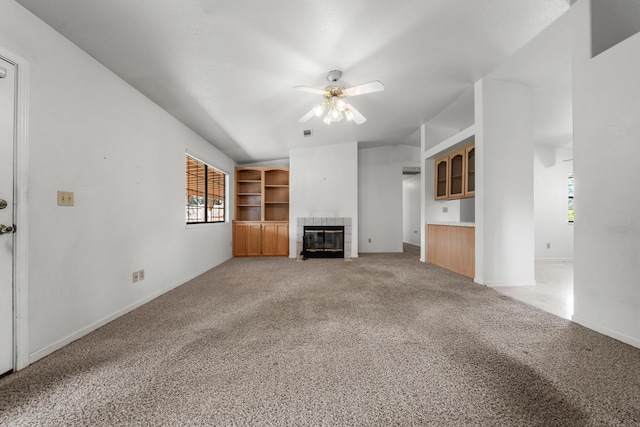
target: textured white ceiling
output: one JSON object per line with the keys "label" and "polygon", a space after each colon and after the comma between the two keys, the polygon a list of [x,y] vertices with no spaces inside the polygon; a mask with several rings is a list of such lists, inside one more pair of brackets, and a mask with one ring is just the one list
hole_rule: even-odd
{"label": "textured white ceiling", "polygon": [[[405,0],[394,2],[379,0],[272,0],[190,0],[186,1],[164,0],[16,0],[240,164],[288,157],[290,148],[357,141],[363,146],[398,144],[418,145],[418,126],[433,119],[454,100],[460,98],[479,79],[491,73],[569,9],[568,0]],[[351,98],[350,102],[369,120],[361,126],[345,121],[327,126],[317,117],[302,125],[296,120],[321,100],[320,96],[291,90],[296,84],[324,88],[327,84],[326,73],[335,68],[343,71],[341,83],[348,87],[379,79],[385,86],[385,91]],[[562,77],[543,75],[537,84],[550,87],[566,84],[567,69]],[[449,108],[446,123],[455,127],[456,115],[469,114],[462,108]],[[544,50],[535,50],[543,62],[557,50],[551,42]],[[302,130],[313,128],[313,138],[303,138]],[[510,79],[514,71],[505,69],[499,77]],[[567,65],[561,51],[557,66]],[[531,72],[548,68],[539,63]],[[529,76],[524,81],[537,80]]]}

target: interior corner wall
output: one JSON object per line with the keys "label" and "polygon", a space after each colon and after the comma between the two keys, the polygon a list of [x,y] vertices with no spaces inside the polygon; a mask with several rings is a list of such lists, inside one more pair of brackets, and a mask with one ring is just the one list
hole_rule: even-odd
{"label": "interior corner wall", "polygon": [[573,171],[573,151],[569,148],[565,148],[536,144],[534,149],[535,211],[535,259],[541,261],[568,261],[573,260],[573,224],[568,222],[568,177]]}
{"label": "interior corner wall", "polygon": [[637,83],[640,66],[640,34],[633,35],[592,59],[588,48],[590,29],[590,0],[580,0],[571,7],[573,51],[574,170],[575,188],[574,310],[573,321],[640,348],[640,296],[638,280],[640,276],[640,195],[637,189],[640,173],[638,162],[640,155],[640,88]]}
{"label": "interior corner wall", "polygon": [[[29,62],[29,78],[28,265],[28,352],[31,363],[115,318],[230,258],[231,228],[229,223],[186,228],[185,223],[184,190],[186,149],[229,174],[232,186],[234,162],[22,7],[13,1],[0,2],[0,46]],[[57,190],[75,192],[75,207],[61,207],[55,203]],[[132,272],[145,269],[145,280],[132,284]]]}
{"label": "interior corner wall", "polygon": [[[298,217],[347,217],[352,219],[352,258],[357,257],[358,251],[358,154],[357,141],[325,146],[296,149],[290,151],[290,231],[296,230]],[[290,232],[290,258],[296,258],[296,232]]]}
{"label": "interior corner wall", "polygon": [[476,242],[476,282],[490,286],[520,286],[535,284],[534,261],[534,233],[533,136],[532,113],[532,88],[497,80],[483,79],[476,83],[475,108],[476,177],[475,210]]}
{"label": "interior corner wall", "polygon": [[359,225],[359,252],[366,253],[403,252],[403,208],[402,171],[404,166],[420,166],[420,148],[398,145],[360,149],[358,155],[358,199]]}

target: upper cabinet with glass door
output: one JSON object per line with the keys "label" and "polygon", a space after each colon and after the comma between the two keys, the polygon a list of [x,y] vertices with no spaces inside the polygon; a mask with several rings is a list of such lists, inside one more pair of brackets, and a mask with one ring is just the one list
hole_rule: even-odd
{"label": "upper cabinet with glass door", "polygon": [[465,197],[473,197],[475,194],[475,145],[470,143],[465,149],[465,157],[466,171],[465,175],[466,179],[465,186]]}
{"label": "upper cabinet with glass door", "polygon": [[434,177],[435,185],[434,192],[436,200],[447,199],[448,197],[448,179],[449,159],[448,155],[439,158],[435,160],[435,179]]}
{"label": "upper cabinet with glass door", "polygon": [[450,199],[456,199],[470,197],[474,197],[475,193],[475,147],[473,143],[465,147],[456,150],[435,160],[435,200]]}

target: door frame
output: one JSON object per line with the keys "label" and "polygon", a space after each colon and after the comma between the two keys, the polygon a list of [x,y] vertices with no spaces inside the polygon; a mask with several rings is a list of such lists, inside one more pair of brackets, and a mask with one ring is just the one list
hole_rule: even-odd
{"label": "door frame", "polygon": [[13,279],[14,313],[13,332],[14,340],[14,371],[22,369],[29,365],[28,315],[28,201],[27,197],[29,140],[28,135],[29,87],[29,63],[18,55],[0,46],[0,57],[15,66],[16,74],[14,146],[14,218],[16,226],[13,249]]}

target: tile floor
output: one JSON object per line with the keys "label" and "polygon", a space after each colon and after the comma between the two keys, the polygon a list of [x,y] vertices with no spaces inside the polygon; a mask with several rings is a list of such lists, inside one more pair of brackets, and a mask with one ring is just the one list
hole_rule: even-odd
{"label": "tile floor", "polygon": [[573,262],[561,262],[541,261],[535,263],[535,270],[536,286],[493,287],[499,292],[543,310],[570,320],[573,313]]}
{"label": "tile floor", "polygon": [[[570,320],[573,313],[573,261],[537,261],[535,265],[535,272],[536,286],[493,287],[496,291],[545,311]],[[405,243],[404,252],[416,257],[420,256],[420,247]]]}

